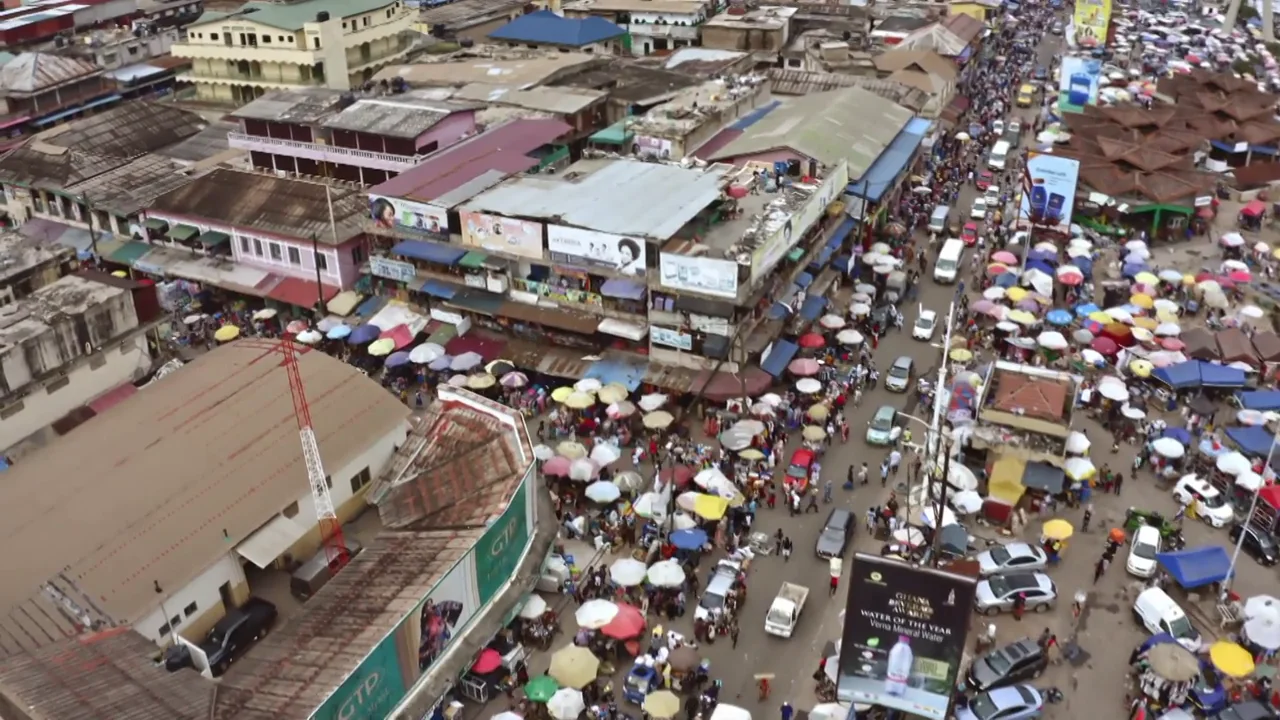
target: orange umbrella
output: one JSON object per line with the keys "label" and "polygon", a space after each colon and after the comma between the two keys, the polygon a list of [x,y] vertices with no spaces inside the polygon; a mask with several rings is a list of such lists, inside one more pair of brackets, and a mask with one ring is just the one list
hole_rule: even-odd
{"label": "orange umbrella", "polygon": [[644,615],[636,608],[626,603],[617,603],[618,613],[610,622],[601,628],[600,633],[615,639],[626,640],[637,637],[644,632],[646,624]]}

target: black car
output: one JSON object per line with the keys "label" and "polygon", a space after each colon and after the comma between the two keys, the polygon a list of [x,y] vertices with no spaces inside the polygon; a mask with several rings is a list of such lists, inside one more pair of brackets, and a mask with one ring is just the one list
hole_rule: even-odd
{"label": "black car", "polygon": [[1269,534],[1250,526],[1236,524],[1229,532],[1229,537],[1234,542],[1239,542],[1242,531],[1245,537],[1241,548],[1260,564],[1266,566],[1274,566],[1280,559],[1280,549],[1277,545],[1276,540]]}
{"label": "black car", "polygon": [[840,508],[834,508],[830,513],[819,535],[816,546],[816,553],[818,557],[827,559],[841,557],[845,554],[850,539],[856,528],[853,514],[848,510]]}
{"label": "black car", "polygon": [[[214,678],[224,674],[233,661],[237,659],[256,642],[267,635],[278,615],[275,605],[261,598],[250,597],[242,606],[228,610],[222,619],[215,624],[204,641],[198,645],[207,657],[208,665]],[[186,667],[195,667],[190,652],[185,645],[176,645],[167,649],[164,658],[165,668],[172,673]]]}
{"label": "black car", "polygon": [[1273,720],[1276,716],[1266,705],[1257,701],[1249,701],[1229,706],[1214,716],[1209,720]]}
{"label": "black car", "polygon": [[1029,639],[1023,639],[992,651],[976,659],[971,665],[966,678],[967,687],[976,692],[982,692],[1038,678],[1044,671],[1048,664],[1048,656],[1036,641]]}

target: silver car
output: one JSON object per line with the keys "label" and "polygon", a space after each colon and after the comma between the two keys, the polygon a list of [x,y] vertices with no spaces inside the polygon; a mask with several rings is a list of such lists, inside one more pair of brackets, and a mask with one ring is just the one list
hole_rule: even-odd
{"label": "silver car", "polygon": [[1044,612],[1056,606],[1057,594],[1056,586],[1048,576],[1039,572],[1020,572],[993,576],[979,582],[976,588],[975,601],[975,611],[987,615],[995,615],[1003,611],[1012,611],[1016,598],[1021,594],[1025,599],[1025,610]]}
{"label": "silver car", "polygon": [[913,372],[913,359],[908,356],[899,356],[889,369],[885,383],[885,389],[894,392],[906,392],[910,385]]}
{"label": "silver car", "polygon": [[980,566],[980,572],[983,577],[1017,572],[1040,571],[1047,567],[1047,555],[1041,547],[1025,543],[1010,543],[981,553],[976,558]]}

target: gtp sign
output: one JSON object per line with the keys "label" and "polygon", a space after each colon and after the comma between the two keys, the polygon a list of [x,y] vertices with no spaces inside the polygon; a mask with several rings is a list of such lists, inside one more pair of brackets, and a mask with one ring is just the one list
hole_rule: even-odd
{"label": "gtp sign", "polygon": [[508,506],[499,519],[487,530],[476,545],[474,556],[479,597],[482,604],[488,603],[514,573],[531,538],[528,509],[530,477],[526,477],[514,494]]}
{"label": "gtp sign", "polygon": [[343,683],[312,716],[313,720],[384,720],[405,696],[406,692],[402,679],[394,635],[383,640],[366,659],[355,673],[348,677]]}

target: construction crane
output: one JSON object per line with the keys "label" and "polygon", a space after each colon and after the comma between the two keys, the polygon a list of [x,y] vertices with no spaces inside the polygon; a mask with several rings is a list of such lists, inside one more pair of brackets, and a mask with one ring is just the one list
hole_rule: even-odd
{"label": "construction crane", "polygon": [[350,558],[328,486],[328,481],[323,465],[312,423],[308,401],[298,365],[299,351],[291,335],[285,335],[279,341],[247,339],[238,341],[237,346],[246,346],[265,350],[267,354],[278,353],[284,357],[282,363],[287,373],[295,416],[301,442],[303,458],[314,504],[322,542],[329,567],[335,571],[342,568]]}

